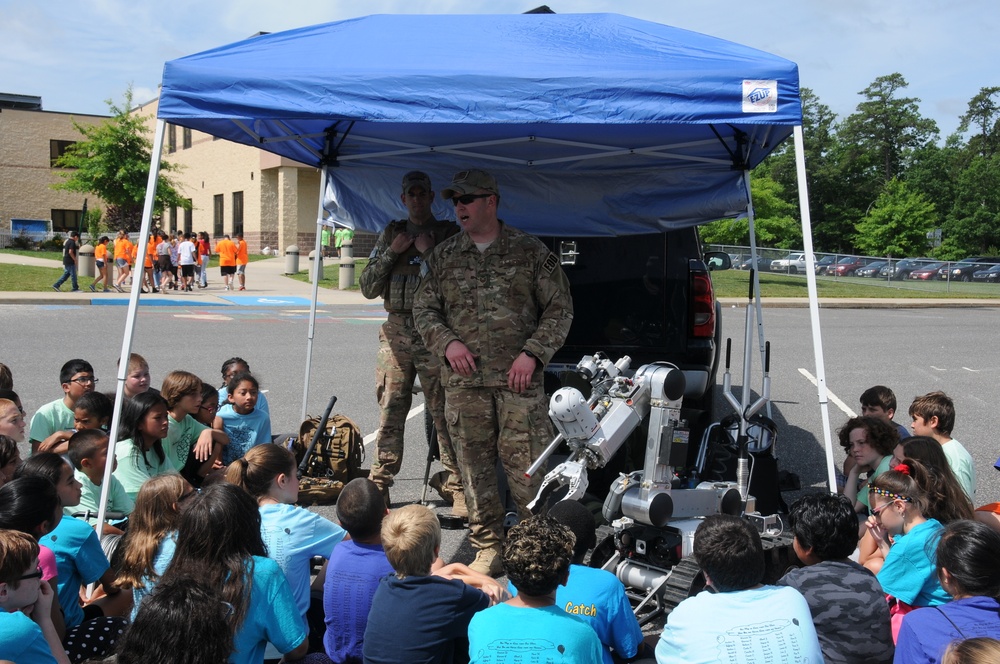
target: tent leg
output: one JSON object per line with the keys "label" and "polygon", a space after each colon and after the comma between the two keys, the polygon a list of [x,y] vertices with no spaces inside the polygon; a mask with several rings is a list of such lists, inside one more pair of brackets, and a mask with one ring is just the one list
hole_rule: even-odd
{"label": "tent leg", "polygon": [[[116,381],[114,406],[109,435],[109,445],[99,504],[97,532],[99,537],[103,530],[106,518],[106,509],[112,474],[115,462],[115,450],[121,413],[124,402],[124,390],[134,334],[141,288],[134,285],[130,293],[125,328],[120,355]],[[157,120],[155,130],[145,199],[143,209],[136,261],[137,267],[143,265],[147,251],[158,180],[163,141],[166,123],[162,120]]]}
{"label": "tent leg", "polygon": [[321,171],[317,215],[314,260],[312,279],[312,292],[307,339],[306,364],[305,368],[303,394],[300,422],[306,419],[309,392],[313,346],[318,295],[319,261],[323,261],[322,252],[321,237],[324,209],[323,204],[326,185],[328,167],[324,165]]}
{"label": "tent leg", "polygon": [[813,340],[818,397],[821,415],[828,474],[829,489],[832,494],[837,492],[835,465],[830,428],[829,411],[821,333],[812,236],[804,155],[804,144],[802,126],[797,124],[793,130],[799,200],[806,265],[809,306]]}
{"label": "tent leg", "polygon": [[[760,294],[759,273],[757,266],[757,250],[755,232],[755,215],[751,190],[750,173],[748,169],[744,174],[744,180],[748,201],[747,211],[749,232],[753,265],[752,277],[754,281],[753,288],[759,351],[761,358],[761,367],[766,366],[765,351],[765,335]],[[766,405],[768,417],[773,419],[771,402],[769,399]],[[749,383],[744,383],[745,390]]]}

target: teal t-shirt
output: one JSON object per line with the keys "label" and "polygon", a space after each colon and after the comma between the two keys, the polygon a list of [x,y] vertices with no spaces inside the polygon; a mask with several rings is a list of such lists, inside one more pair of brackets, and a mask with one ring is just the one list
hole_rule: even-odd
{"label": "teal t-shirt", "polygon": [[163,448],[167,458],[173,468],[178,472],[182,471],[187,462],[191,450],[202,431],[210,428],[196,420],[190,415],[186,415],[179,423],[173,416],[168,415],[169,427],[167,437],[162,440]]}
{"label": "teal t-shirt", "polygon": [[28,662],[39,664],[55,663],[56,660],[39,626],[30,617],[19,611],[10,612],[0,611],[0,660],[7,660],[15,662]]}
{"label": "teal t-shirt", "polygon": [[167,456],[161,461],[155,450],[151,449],[143,454],[142,450],[135,445],[130,438],[117,443],[115,453],[118,466],[113,475],[120,481],[128,496],[134,501],[137,494],[143,483],[151,477],[162,474],[176,472]]}
{"label": "teal t-shirt", "polygon": [[32,417],[29,432],[29,440],[42,441],[57,431],[72,430],[75,422],[74,411],[67,407],[61,398],[41,406]]}
{"label": "teal t-shirt", "polygon": [[888,471],[892,461],[892,455],[881,458],[883,459],[869,476],[866,485],[858,493],[858,499],[865,507],[870,509],[870,499],[868,487],[871,483],[873,479]]}
{"label": "teal t-shirt", "polygon": [[[86,521],[92,525],[96,525],[96,516],[99,506],[102,487],[93,483],[83,471],[75,469],[73,473],[82,486],[80,503],[75,506],[64,506],[64,512],[68,517],[74,513],[89,510],[96,515]],[[107,512],[121,512],[127,516],[134,508],[134,501],[129,497],[121,483],[113,474],[109,486],[109,494]]]}

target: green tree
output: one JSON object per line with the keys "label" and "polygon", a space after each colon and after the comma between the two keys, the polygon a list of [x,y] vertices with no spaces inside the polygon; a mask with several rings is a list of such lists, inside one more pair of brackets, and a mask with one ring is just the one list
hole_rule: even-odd
{"label": "green tree", "polygon": [[[802,233],[796,207],[785,200],[783,186],[766,175],[751,179],[752,194],[755,214],[755,230],[758,243],[763,246],[781,248],[800,248],[802,243]],[[738,219],[723,219],[700,226],[702,242],[710,244],[731,244],[745,246],[749,245],[749,224],[746,218]]]}
{"label": "green tree", "polygon": [[992,247],[1000,246],[1000,171],[1000,155],[974,157],[967,168],[959,173],[955,186],[955,203],[943,227],[944,236],[949,246],[955,246],[960,254],[985,253]]}
{"label": "green tree", "polygon": [[1000,87],[983,87],[979,93],[970,100],[967,112],[960,119],[958,131],[964,133],[974,128],[977,132],[969,140],[969,149],[980,156],[989,157],[995,155],[1000,147],[1000,105],[997,98],[1000,94]]}
{"label": "green tree", "polygon": [[[112,100],[106,100],[112,117],[100,124],[89,126],[74,122],[74,127],[83,134],[85,140],[75,143],[57,160],[56,165],[61,168],[72,169],[61,174],[65,179],[54,188],[97,195],[105,202],[104,221],[110,228],[134,231],[139,229],[149,170],[152,144],[143,118],[131,112],[133,97],[131,85],[125,93],[122,104],[118,105]],[[165,205],[189,208],[190,204],[178,192],[176,186],[165,173],[178,170],[176,166],[161,160],[154,214],[161,215]]]}
{"label": "green tree", "polygon": [[887,183],[864,219],[856,224],[857,235],[854,243],[860,251],[873,256],[910,256],[924,253],[928,246],[927,233],[934,228],[938,217],[934,205],[919,192],[912,191],[904,181],[894,178]]}

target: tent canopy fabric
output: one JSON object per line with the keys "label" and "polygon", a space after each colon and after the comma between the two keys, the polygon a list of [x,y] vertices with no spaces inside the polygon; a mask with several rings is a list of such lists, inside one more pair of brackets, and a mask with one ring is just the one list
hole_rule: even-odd
{"label": "tent canopy fabric", "polygon": [[[741,172],[756,165],[801,123],[797,65],[758,50],[692,32],[613,14],[528,15],[376,15],[260,36],[168,62],[165,66],[158,116],[161,120],[261,148],[312,166],[328,165],[326,209],[337,220],[363,230],[379,231],[400,208],[399,185],[402,173],[415,168],[429,172],[437,190],[444,188],[453,173],[474,166],[494,173],[501,187],[501,217],[533,234],[595,236],[652,232],[745,214],[748,198]],[[437,200],[434,213],[443,218],[452,217],[449,203]]]}

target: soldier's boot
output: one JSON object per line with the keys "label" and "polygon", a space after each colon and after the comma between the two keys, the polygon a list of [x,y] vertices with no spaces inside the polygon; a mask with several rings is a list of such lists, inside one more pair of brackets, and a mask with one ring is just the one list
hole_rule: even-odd
{"label": "soldier's boot", "polygon": [[478,550],[475,560],[468,567],[474,571],[493,577],[499,576],[503,573],[500,549],[500,545],[496,544],[488,548]]}
{"label": "soldier's boot", "polygon": [[450,472],[447,470],[443,470],[436,473],[429,478],[428,483],[439,495],[446,503],[450,505],[454,504],[455,495],[445,486],[449,478]]}

